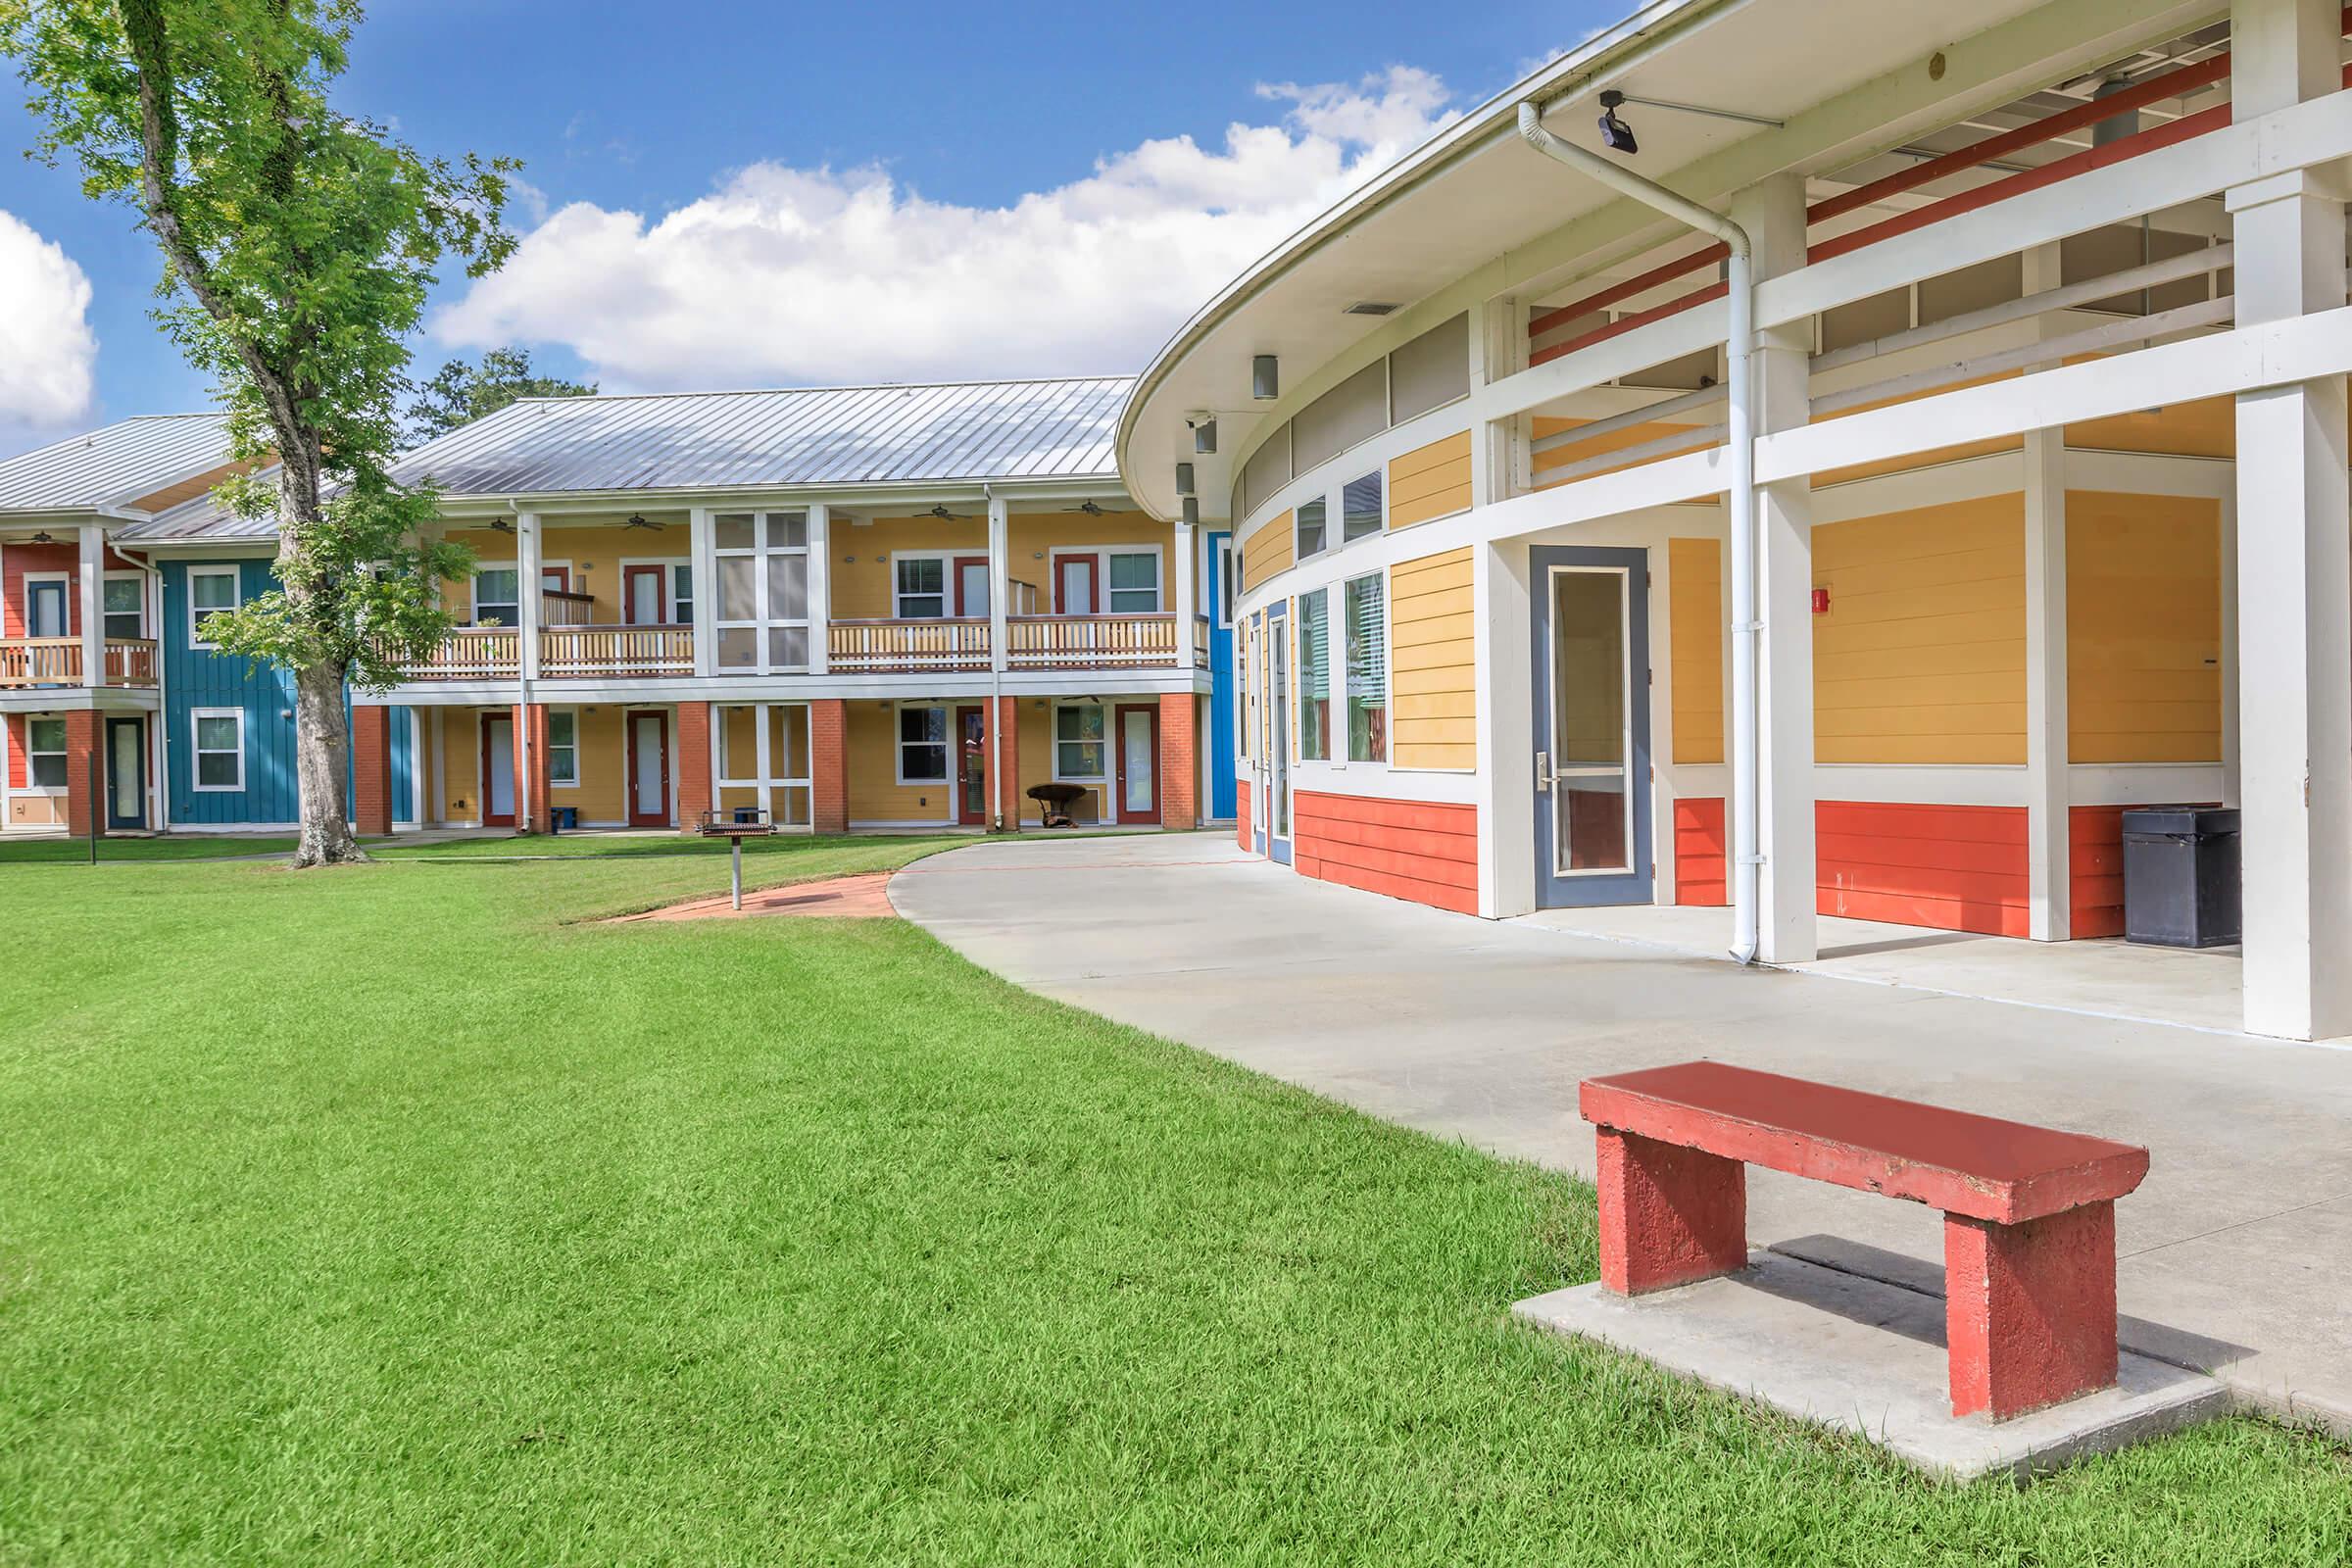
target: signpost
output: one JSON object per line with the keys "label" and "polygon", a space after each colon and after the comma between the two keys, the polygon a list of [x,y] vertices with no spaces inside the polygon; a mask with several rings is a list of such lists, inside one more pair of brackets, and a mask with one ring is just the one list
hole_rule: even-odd
{"label": "signpost", "polygon": [[704,837],[726,837],[730,842],[731,863],[731,902],[733,910],[741,911],[743,880],[742,863],[743,840],[749,837],[772,836],[775,830],[766,810],[758,808],[742,807],[701,812],[697,832]]}

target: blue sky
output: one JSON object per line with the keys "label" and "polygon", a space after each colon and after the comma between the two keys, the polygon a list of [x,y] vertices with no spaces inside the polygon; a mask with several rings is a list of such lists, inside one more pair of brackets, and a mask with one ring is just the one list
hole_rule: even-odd
{"label": "blue sky", "polygon": [[[485,286],[445,285],[416,350],[420,369],[501,340],[528,341],[544,362],[619,390],[1132,370],[1199,300],[1291,227],[1444,122],[1629,8],[1629,0],[1564,5],[1290,4],[803,6],[402,0],[372,7],[339,99],[430,151],[514,154],[530,186],[511,219],[527,243],[507,274]],[[20,158],[32,127],[10,98],[0,135],[0,294],[36,303],[0,331],[0,452],[126,414],[202,407],[207,389],[148,321],[155,255],[124,210],[84,202],[68,176]]]}

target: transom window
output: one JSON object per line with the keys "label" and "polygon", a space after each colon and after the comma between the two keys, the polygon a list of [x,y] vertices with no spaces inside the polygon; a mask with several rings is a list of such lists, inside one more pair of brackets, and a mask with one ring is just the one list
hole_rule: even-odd
{"label": "transom window", "polygon": [[720,669],[751,672],[798,671],[808,668],[809,659],[808,521],[805,512],[715,514],[711,519],[716,574],[716,660]]}
{"label": "transom window", "polygon": [[909,707],[899,710],[899,783],[942,783],[948,779],[948,724],[946,709],[937,707]]}
{"label": "transom window", "polygon": [[239,570],[234,566],[191,567],[188,572],[190,615],[190,647],[195,648],[212,648],[214,644],[204,636],[204,619],[211,612],[235,610],[240,603]]}
{"label": "transom window", "polygon": [[1299,503],[1296,513],[1296,555],[1301,559],[1319,553],[1326,547],[1326,524],[1327,501],[1321,497]]}
{"label": "transom window", "polygon": [[577,714],[567,710],[550,710],[548,713],[548,773],[551,786],[577,786],[580,781],[578,764]]}
{"label": "transom window", "polygon": [[1098,781],[1105,777],[1105,713],[1101,704],[1063,704],[1055,709],[1055,737],[1054,777],[1061,781]]}
{"label": "transom window", "polygon": [[28,782],[33,787],[47,789],[63,789],[68,786],[67,720],[56,717],[34,717],[27,720],[24,728]]}
{"label": "transom window", "polygon": [[243,789],[243,752],[244,710],[237,709],[197,709],[192,710],[194,751],[193,787],[199,791],[234,791]]}

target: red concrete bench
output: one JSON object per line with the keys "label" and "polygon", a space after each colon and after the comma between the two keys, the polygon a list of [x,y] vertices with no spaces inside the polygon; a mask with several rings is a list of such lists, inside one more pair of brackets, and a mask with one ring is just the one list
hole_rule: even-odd
{"label": "red concrete bench", "polygon": [[1581,1113],[1597,1127],[1601,1281],[1608,1291],[1632,1297],[1736,1271],[1747,1265],[1744,1166],[1750,1164],[1929,1204],[1944,1211],[1947,1341],[1953,1415],[1984,1411],[1997,1421],[2114,1384],[2118,1365],[2113,1201],[2137,1187],[2149,1164],[2143,1148],[1706,1061],[1692,1062],[1584,1081]]}

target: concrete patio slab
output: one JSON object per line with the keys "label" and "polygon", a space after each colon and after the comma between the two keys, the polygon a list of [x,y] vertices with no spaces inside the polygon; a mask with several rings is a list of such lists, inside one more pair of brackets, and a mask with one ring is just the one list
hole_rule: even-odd
{"label": "concrete patio slab", "polygon": [[[2148,1146],[2154,1162],[2140,1191],[2118,1204],[2120,1306],[2173,1355],[2280,1415],[2322,1417],[2352,1437],[2352,1053],[2192,1028],[1738,965],[1693,952],[1449,914],[1302,878],[1243,854],[1220,834],[983,844],[918,862],[890,883],[895,906],[975,960],[1038,992],[1193,1045],[1404,1124],[1590,1177],[1594,1139],[1575,1108],[1581,1078],[1703,1056]],[[1749,1174],[1749,1238],[1760,1246],[1823,1235],[1940,1267],[1941,1217],[1922,1207],[1759,1170]]]}
{"label": "concrete patio slab", "polygon": [[1513,1314],[1537,1326],[1596,1341],[1798,1418],[1860,1436],[1939,1478],[1965,1482],[1995,1472],[2025,1477],[2095,1452],[2107,1452],[2227,1412],[2232,1396],[2218,1380],[2127,1351],[2120,1356],[2117,1386],[2005,1422],[1950,1415],[1942,1298],[1773,1252],[1758,1252],[1740,1273],[1630,1299],[1591,1284],[1518,1301]]}

